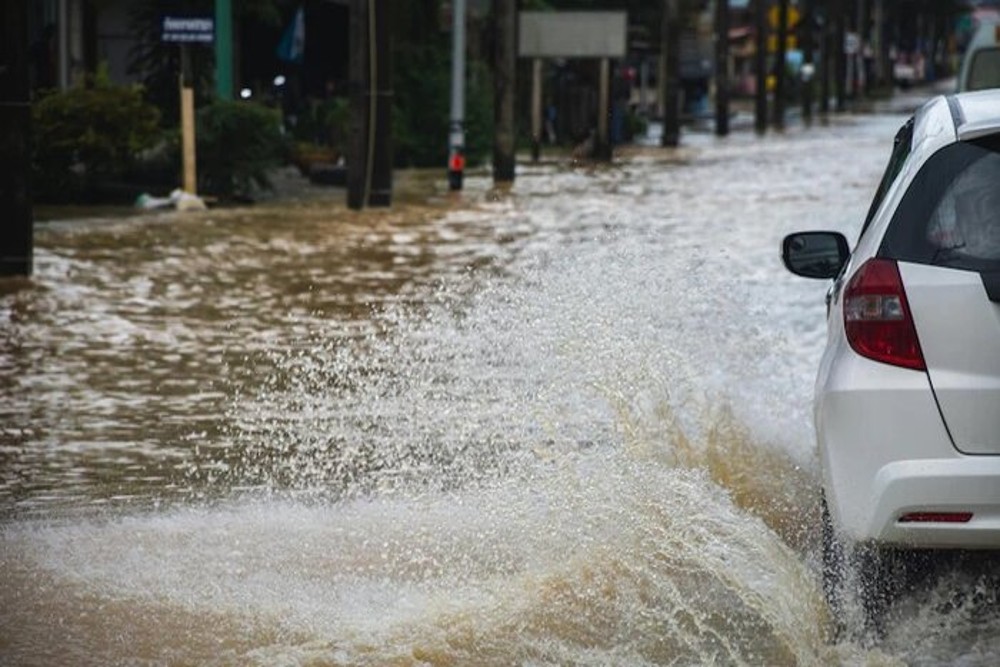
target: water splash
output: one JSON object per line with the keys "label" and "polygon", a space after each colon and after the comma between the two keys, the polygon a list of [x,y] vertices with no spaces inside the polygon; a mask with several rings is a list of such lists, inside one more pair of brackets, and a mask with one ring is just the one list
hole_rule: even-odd
{"label": "water splash", "polygon": [[[780,234],[805,223],[846,230],[859,219],[885,153],[884,131],[836,128],[815,134],[701,145],[684,153],[685,165],[641,156],[593,173],[542,167],[507,194],[485,197],[474,209],[424,211],[412,225],[398,214],[329,226],[328,211],[308,210],[258,226],[241,220],[202,221],[190,234],[200,252],[173,248],[163,262],[152,251],[162,238],[96,243],[137,257],[119,267],[77,248],[64,263],[90,280],[82,294],[60,285],[58,256],[48,258],[53,299],[122,316],[132,328],[99,327],[102,360],[122,348],[176,355],[176,343],[208,346],[214,362],[197,368],[229,406],[221,416],[204,407],[215,431],[170,445],[185,465],[184,483],[212,500],[60,520],[10,522],[0,527],[0,662],[67,660],[80,664],[177,661],[204,664],[414,665],[493,664],[889,664],[935,656],[996,656],[996,647],[980,634],[993,630],[988,580],[959,576],[898,606],[901,623],[876,650],[851,641],[830,645],[828,613],[818,589],[816,486],[808,403],[822,332],[822,290],[786,280],[774,256]],[[119,408],[136,396],[112,387],[91,393]],[[205,275],[218,281],[225,304],[202,303]],[[201,311],[213,308],[232,314],[226,331]],[[175,420],[195,405],[187,396],[168,412]],[[334,280],[330,265],[361,257]],[[469,178],[469,192],[487,192],[487,179]],[[110,285],[127,284],[123,307]],[[55,389],[45,394],[54,411],[61,399]],[[151,386],[172,366],[160,362]],[[132,280],[136,265],[153,279]],[[944,636],[953,622],[958,644]],[[367,301],[382,305],[358,315]]]}

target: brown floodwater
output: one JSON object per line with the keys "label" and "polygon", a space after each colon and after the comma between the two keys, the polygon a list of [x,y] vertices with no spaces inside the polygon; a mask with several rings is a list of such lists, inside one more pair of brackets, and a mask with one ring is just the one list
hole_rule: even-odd
{"label": "brown floodwater", "polygon": [[822,226],[855,235],[901,117],[871,116],[768,137],[690,135],[678,151],[632,148],[604,167],[559,160],[521,166],[513,187],[494,190],[487,173],[471,172],[460,195],[447,192],[442,173],[401,173],[392,209],[348,212],[341,191],[313,189],[254,206],[190,213],[64,212],[37,224],[35,275],[0,283],[0,661],[12,665],[316,665],[991,664],[1000,653],[993,575],[955,571],[898,604],[885,639],[834,641],[818,575],[817,482],[810,417],[811,386],[824,337],[823,286],[786,277],[777,257],[778,240],[790,230]]}

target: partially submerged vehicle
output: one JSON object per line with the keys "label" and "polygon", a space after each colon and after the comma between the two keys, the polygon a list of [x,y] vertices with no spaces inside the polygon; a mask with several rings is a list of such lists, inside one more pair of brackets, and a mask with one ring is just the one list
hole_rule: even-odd
{"label": "partially submerged vehicle", "polygon": [[898,132],[890,160],[853,251],[842,233],[825,231],[799,232],[784,238],[783,257],[786,267],[796,275],[833,281],[826,295],[828,338],[816,381],[814,412],[823,487],[824,588],[835,611],[852,589],[872,620],[878,622],[896,584],[893,574],[939,553],[949,556],[969,550],[1000,553],[1000,93],[1000,89],[937,97],[926,103]]}

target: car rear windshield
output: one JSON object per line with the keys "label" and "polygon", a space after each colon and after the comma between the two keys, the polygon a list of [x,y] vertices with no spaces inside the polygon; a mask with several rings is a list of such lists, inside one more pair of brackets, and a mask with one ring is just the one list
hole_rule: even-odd
{"label": "car rear windshield", "polygon": [[879,252],[880,256],[903,261],[977,271],[1000,271],[1000,135],[981,140],[955,143],[939,151],[926,162],[909,187],[893,217]]}

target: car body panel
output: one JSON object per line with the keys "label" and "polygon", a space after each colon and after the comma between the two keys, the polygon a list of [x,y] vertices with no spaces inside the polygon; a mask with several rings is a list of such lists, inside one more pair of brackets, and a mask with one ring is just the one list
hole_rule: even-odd
{"label": "car body panel", "polygon": [[824,358],[818,380],[815,417],[824,487],[834,524],[855,540],[877,537],[885,527],[876,523],[879,471],[898,460],[937,459],[958,456],[942,423],[926,373],[891,366],[866,359],[855,353],[846,342],[830,348]]}
{"label": "car body panel", "polygon": [[969,140],[990,134],[1000,132],[1000,119],[997,112],[997,95],[995,89],[951,97],[961,113],[961,122],[957,128],[957,137],[962,140]]}
{"label": "car body panel", "polygon": [[[994,549],[1000,546],[1000,469],[1000,457],[957,457],[896,461],[880,469],[873,482],[873,494],[877,500],[872,513],[870,534],[883,543],[930,548]],[[903,523],[898,519],[910,512],[972,512],[972,519],[966,523]]]}
{"label": "car body panel", "polygon": [[1000,454],[1000,305],[989,301],[981,276],[976,272],[900,262],[899,266],[935,396],[953,443],[959,451],[970,454]]}

